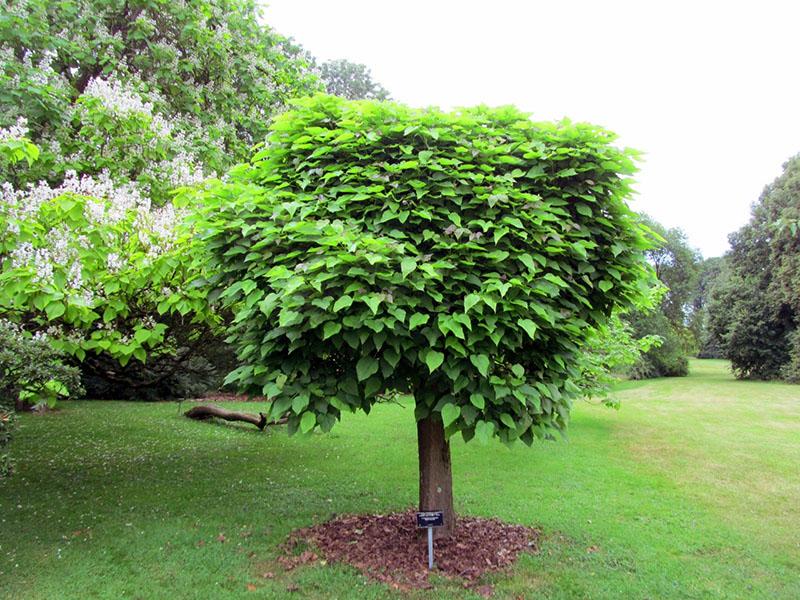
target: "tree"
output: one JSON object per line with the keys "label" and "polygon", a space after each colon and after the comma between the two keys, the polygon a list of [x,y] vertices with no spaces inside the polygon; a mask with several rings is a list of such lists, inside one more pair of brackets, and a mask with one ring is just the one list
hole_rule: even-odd
{"label": "tree", "polygon": [[246,156],[252,145],[264,139],[271,116],[283,110],[288,99],[320,89],[303,50],[258,22],[259,11],[253,0],[198,0],[188,3],[159,0],[69,0],[58,2],[32,1],[4,4],[0,25],[0,126],[7,126],[20,118],[26,118],[33,142],[43,151],[37,168],[19,178],[14,172],[4,174],[13,183],[44,180],[57,186],[68,170],[95,177],[106,169],[114,183],[135,182],[155,204],[164,204],[169,189],[213,173],[220,173]]}
{"label": "tree", "polygon": [[729,275],[726,256],[705,259],[700,265],[697,290],[693,304],[690,326],[698,345],[698,358],[725,358],[725,343],[718,331],[712,324],[712,314],[719,314],[724,312],[724,308],[716,303],[718,298],[718,290],[725,286]]}
{"label": "tree", "polygon": [[786,162],[782,175],[765,189],[753,207],[751,221],[730,237],[731,250],[726,257],[726,270],[724,278],[712,292],[712,300],[709,304],[709,326],[714,336],[720,340],[737,376],[741,378],[772,379],[781,377],[791,381],[800,380],[800,340],[797,333],[800,308],[800,237],[798,222],[800,215],[800,155]]}
{"label": "tree", "polygon": [[350,100],[368,99],[375,100],[386,100],[390,98],[389,92],[378,83],[373,80],[370,70],[365,65],[352,62],[342,59],[322,63],[319,68],[320,75],[328,93]]}
{"label": "tree", "polygon": [[[93,397],[172,397],[197,392],[197,385],[214,381],[216,364],[230,353],[205,318],[195,318],[200,299],[184,289],[174,225],[182,217],[169,203],[174,188],[196,184],[246,158],[252,146],[264,139],[271,116],[284,110],[288,98],[321,89],[304,51],[259,22],[257,5],[251,0],[198,0],[187,3],[162,0],[32,0],[6,3],[0,8],[0,128],[25,136],[41,150],[24,165],[0,157],[0,179],[5,187],[0,202],[0,261],[4,270],[0,286],[0,308],[31,331],[60,330],[49,339],[82,363],[84,384]],[[87,239],[105,246],[86,246]]]}
{"label": "tree", "polygon": [[661,303],[662,309],[667,318],[676,325],[686,325],[691,316],[697,291],[699,270],[699,264],[702,259],[698,251],[690,247],[685,233],[679,228],[666,228],[645,215],[644,222],[656,235],[656,242],[653,248],[647,251],[647,256],[654,268],[657,278],[667,287]]}
{"label": "tree", "polygon": [[420,464],[420,509],[445,509],[445,536],[454,530],[449,439],[454,433],[486,443],[493,435],[507,443],[551,438],[566,428],[572,398],[579,394],[580,367],[576,358],[592,328],[605,322],[614,309],[640,297],[648,270],[642,251],[649,243],[625,200],[633,167],[630,154],[613,147],[614,135],[591,125],[534,123],[514,108],[477,108],[451,113],[320,95],[302,101],[275,121],[268,144],[225,182],[190,200],[203,209],[196,224],[198,261],[206,267],[208,284],[236,315],[230,332],[241,364],[228,378],[246,390],[270,396],[272,418],[288,414],[289,432],[329,431],[344,411],[365,410],[395,391],[414,396]]}
{"label": "tree", "polygon": [[689,325],[693,318],[698,279],[698,266],[701,258],[698,252],[689,246],[685,233],[677,228],[668,229],[645,215],[643,219],[651,234],[653,245],[647,252],[648,261],[653,265],[656,275],[663,287],[660,303],[653,309],[632,311],[623,317],[632,327],[635,336],[641,338],[654,335],[660,337],[663,342],[651,345],[631,369],[630,375],[636,379],[666,376],[684,376],[688,374],[688,357],[696,348],[697,344]]}

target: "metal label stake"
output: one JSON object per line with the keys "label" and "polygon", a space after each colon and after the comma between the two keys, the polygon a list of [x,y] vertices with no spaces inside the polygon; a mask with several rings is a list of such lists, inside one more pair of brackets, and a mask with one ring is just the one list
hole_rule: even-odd
{"label": "metal label stake", "polygon": [[428,554],[428,566],[429,570],[433,570],[434,562],[433,535],[433,528],[444,526],[444,511],[427,511],[416,513],[417,528],[427,528]]}

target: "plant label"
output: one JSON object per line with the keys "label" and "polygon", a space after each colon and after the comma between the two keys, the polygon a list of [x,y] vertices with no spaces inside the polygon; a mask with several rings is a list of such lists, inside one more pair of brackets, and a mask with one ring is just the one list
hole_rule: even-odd
{"label": "plant label", "polygon": [[426,511],[424,512],[417,512],[416,515],[417,528],[421,528],[442,527],[444,524],[444,511]]}

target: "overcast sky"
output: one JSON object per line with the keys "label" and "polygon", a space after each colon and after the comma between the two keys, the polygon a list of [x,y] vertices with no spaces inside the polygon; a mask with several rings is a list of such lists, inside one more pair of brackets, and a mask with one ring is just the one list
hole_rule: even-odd
{"label": "overcast sky", "polygon": [[598,1],[426,0],[268,0],[264,5],[264,20],[277,31],[293,38],[321,60],[344,58],[370,66],[374,78],[386,87],[396,100],[415,106],[435,105],[446,108],[484,103],[491,105],[513,104],[541,119],[569,118],[599,124],[621,135],[619,143],[644,151],[633,208],[647,212],[665,225],[681,227],[705,257],[720,255],[728,248],[727,235],[748,221],[750,207],[767,184],[780,174],[783,162],[800,151],[800,1],[719,2],[706,0],[657,2],[610,0]]}

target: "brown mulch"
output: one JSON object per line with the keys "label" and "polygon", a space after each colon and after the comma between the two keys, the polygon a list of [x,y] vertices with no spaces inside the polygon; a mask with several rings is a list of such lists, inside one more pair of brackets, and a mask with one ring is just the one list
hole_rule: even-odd
{"label": "brown mulch", "polygon": [[[427,563],[427,541],[424,530],[417,532],[414,509],[403,512],[384,515],[363,515],[341,516],[327,522],[293,532],[284,545],[287,555],[278,559],[288,571],[298,565],[317,561],[317,551],[328,561],[344,563],[353,566],[366,576],[398,588],[429,587]],[[456,533],[448,539],[434,540],[435,573],[450,578],[463,578],[466,586],[472,586],[484,573],[500,570],[512,564],[521,552],[537,552],[540,531],[529,527],[504,523],[497,519],[462,517],[457,519]],[[297,553],[307,545],[312,548]]]}

